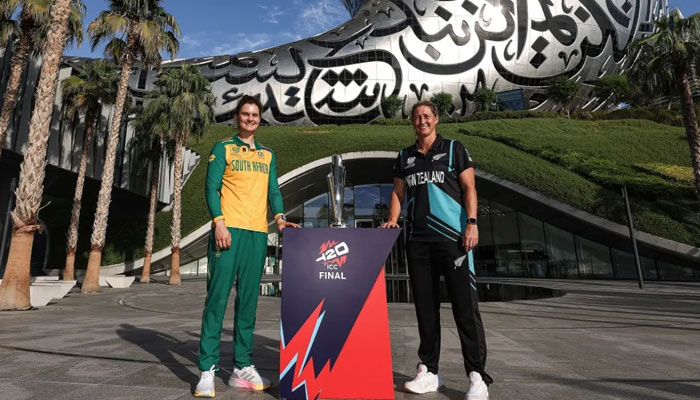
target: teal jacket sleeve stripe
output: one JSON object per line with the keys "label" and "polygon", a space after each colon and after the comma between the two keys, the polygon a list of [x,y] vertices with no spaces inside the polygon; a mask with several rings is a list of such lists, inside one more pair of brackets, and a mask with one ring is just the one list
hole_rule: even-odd
{"label": "teal jacket sleeve stripe", "polygon": [[212,149],[209,158],[206,176],[205,189],[205,196],[208,208],[211,215],[212,219],[222,216],[220,196],[220,192],[222,185],[223,176],[226,166],[226,153],[224,145],[220,142],[217,142]]}
{"label": "teal jacket sleeve stripe", "polygon": [[281,192],[279,188],[277,176],[276,162],[276,158],[273,152],[271,158],[268,181],[268,198],[273,215],[274,216],[284,213],[283,202]]}

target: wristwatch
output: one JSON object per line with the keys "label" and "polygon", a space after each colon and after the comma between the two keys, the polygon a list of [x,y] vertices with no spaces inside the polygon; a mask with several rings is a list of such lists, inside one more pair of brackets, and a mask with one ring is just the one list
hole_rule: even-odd
{"label": "wristwatch", "polygon": [[282,214],[277,217],[278,220],[283,220],[281,221],[287,222],[287,219],[285,215],[283,214]]}
{"label": "wristwatch", "polygon": [[477,219],[475,218],[468,218],[467,221],[467,225],[477,225]]}

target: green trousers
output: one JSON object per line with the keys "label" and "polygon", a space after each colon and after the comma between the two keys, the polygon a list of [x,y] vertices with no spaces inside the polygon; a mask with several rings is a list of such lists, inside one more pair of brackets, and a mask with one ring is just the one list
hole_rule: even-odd
{"label": "green trousers", "polygon": [[231,248],[218,251],[215,244],[213,228],[210,235],[208,247],[208,261],[207,294],[202,319],[198,365],[199,371],[206,371],[217,365],[220,355],[219,349],[223,322],[229,296],[235,281],[236,287],[236,295],[234,309],[233,346],[235,368],[243,368],[251,365],[254,331],[259,287],[266,254],[267,233],[232,228],[228,228],[231,234]]}

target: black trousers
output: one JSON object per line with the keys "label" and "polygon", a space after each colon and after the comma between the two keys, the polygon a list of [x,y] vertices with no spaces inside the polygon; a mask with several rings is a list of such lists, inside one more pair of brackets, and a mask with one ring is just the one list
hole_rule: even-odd
{"label": "black trousers", "polygon": [[420,339],[418,356],[432,374],[438,372],[441,342],[440,319],[440,275],[444,276],[461,345],[465,368],[467,374],[473,371],[479,372],[486,383],[492,383],[491,379],[485,372],[487,349],[483,325],[478,306],[478,297],[474,273],[470,268],[467,254],[459,242],[431,242],[409,241],[407,247],[408,268],[415,305]]}

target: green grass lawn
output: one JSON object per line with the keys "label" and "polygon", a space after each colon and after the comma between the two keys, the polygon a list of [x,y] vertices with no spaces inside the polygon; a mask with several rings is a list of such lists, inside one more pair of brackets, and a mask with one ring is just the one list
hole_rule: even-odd
{"label": "green grass lawn", "polygon": [[[690,165],[689,152],[683,129],[641,120],[589,121],[542,118],[495,120],[440,125],[437,130],[444,136],[459,140],[468,148],[479,168],[573,206],[614,221],[624,223],[625,215],[618,185],[625,183],[630,191],[636,227],[640,230],[700,247],[700,222],[697,199],[694,195],[692,181],[687,181]],[[311,127],[262,127],[256,136],[259,142],[276,152],[279,176],[311,161],[338,153],[373,150],[397,151],[412,144],[415,139],[410,126],[347,125]],[[184,188],[182,226],[183,237],[207,222],[210,218],[204,202],[203,191],[207,156],[214,143],[233,134],[232,127],[217,126],[210,128],[205,137],[189,145],[203,157]],[[143,234],[146,221],[111,221],[103,258],[104,265],[140,258],[143,254]],[[162,212],[157,215],[155,250],[168,247],[170,239],[170,212]],[[54,232],[53,239],[61,249],[65,235]],[[81,243],[90,240],[88,227],[81,236]],[[82,243],[83,257],[87,259],[87,247]]]}
{"label": "green grass lawn", "polygon": [[653,193],[672,191],[680,195],[692,195],[692,171],[690,164],[689,151],[684,132],[680,129],[640,120],[602,121],[579,123],[562,119],[553,119],[544,127],[542,121],[530,119],[521,121],[503,120],[471,123],[464,127],[456,128],[460,132],[500,142],[558,164],[602,185],[609,186],[626,184],[631,191],[646,195]]}

